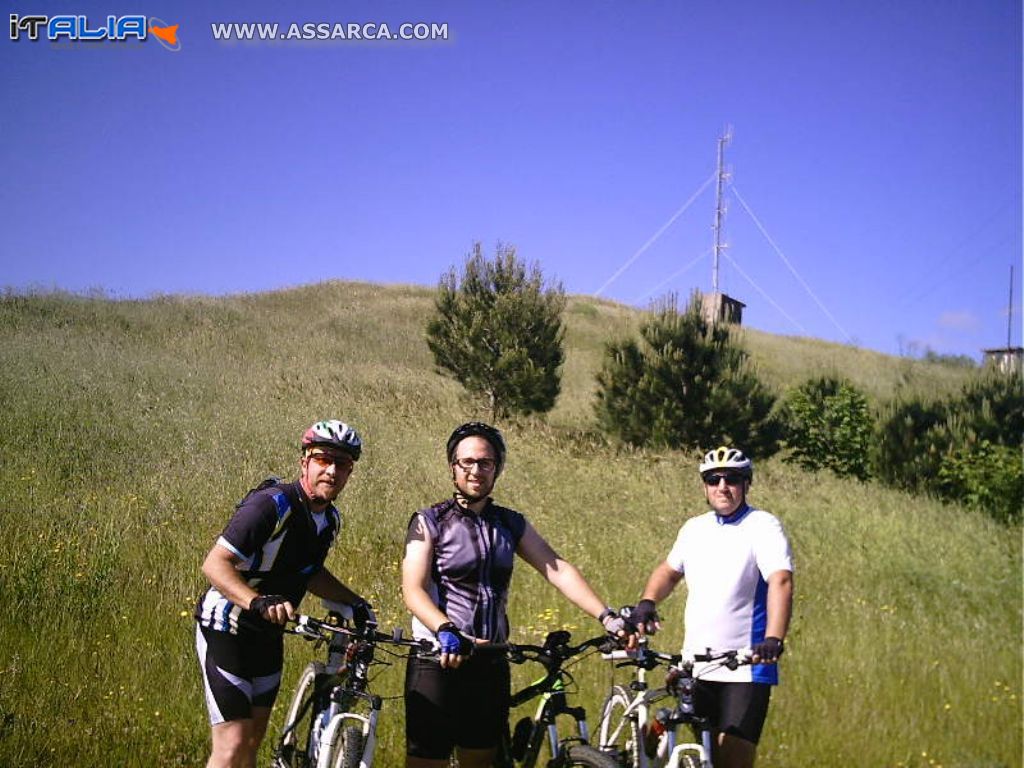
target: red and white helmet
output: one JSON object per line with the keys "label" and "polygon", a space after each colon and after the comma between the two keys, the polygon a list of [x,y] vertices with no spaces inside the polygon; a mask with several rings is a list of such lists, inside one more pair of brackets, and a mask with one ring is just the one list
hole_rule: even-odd
{"label": "red and white helmet", "polygon": [[301,444],[303,452],[315,446],[328,447],[343,451],[356,460],[360,458],[362,442],[358,432],[348,424],[339,420],[324,420],[315,423],[307,429],[302,438]]}
{"label": "red and white helmet", "polygon": [[721,446],[705,454],[703,460],[699,466],[699,472],[702,476],[708,472],[718,470],[735,470],[752,479],[753,467],[751,460],[743,452],[738,449],[725,446]]}

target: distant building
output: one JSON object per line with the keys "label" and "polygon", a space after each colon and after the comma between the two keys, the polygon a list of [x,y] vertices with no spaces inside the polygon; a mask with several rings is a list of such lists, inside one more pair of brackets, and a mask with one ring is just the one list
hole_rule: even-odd
{"label": "distant building", "polygon": [[1021,373],[1024,369],[1024,347],[1006,347],[983,350],[985,367],[994,367],[1003,373]]}
{"label": "distant building", "polygon": [[702,314],[707,322],[712,323],[724,322],[738,325],[742,325],[742,311],[746,304],[719,292],[710,292],[702,295]]}

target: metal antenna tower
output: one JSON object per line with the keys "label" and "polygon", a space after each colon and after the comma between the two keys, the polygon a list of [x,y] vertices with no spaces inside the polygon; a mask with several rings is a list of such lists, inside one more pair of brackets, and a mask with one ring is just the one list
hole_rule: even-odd
{"label": "metal antenna tower", "polygon": [[731,139],[732,133],[732,126],[727,126],[725,135],[718,139],[717,158],[717,180],[716,207],[714,227],[714,250],[712,284],[712,294],[719,294],[719,270],[720,254],[725,247],[721,241],[721,227],[725,212],[723,201],[723,190],[727,175],[724,165],[724,149]]}
{"label": "metal antenna tower", "polygon": [[1013,281],[1014,267],[1011,262],[1010,269],[1009,294],[1008,309],[1007,350],[1011,349],[1012,331],[1013,301]]}

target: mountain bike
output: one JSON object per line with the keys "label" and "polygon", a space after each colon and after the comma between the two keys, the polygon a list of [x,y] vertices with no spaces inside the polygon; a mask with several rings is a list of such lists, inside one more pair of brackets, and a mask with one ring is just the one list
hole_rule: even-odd
{"label": "mountain bike", "polygon": [[[539,696],[540,700],[534,715],[522,717],[500,746],[496,764],[502,768],[536,768],[542,744],[547,739],[550,758],[545,765],[549,768],[580,766],[592,768],[618,768],[615,760],[589,745],[589,731],[584,708],[568,706],[567,694],[574,682],[571,674],[564,669],[567,661],[591,649],[611,650],[616,641],[606,635],[589,639],[575,646],[570,645],[571,633],[561,630],[548,633],[543,645],[509,644],[507,653],[510,662],[518,664],[528,661],[540,664],[545,670],[545,676],[512,695],[510,705],[514,708]],[[558,722],[559,717],[570,717],[575,725],[575,736],[559,737]]]}
{"label": "mountain bike", "polygon": [[[751,662],[749,650],[711,651],[684,659],[679,655],[663,654],[648,648],[644,639],[636,651],[617,650],[603,654],[603,658],[619,662],[616,666],[632,666],[636,668],[635,678],[628,687],[615,685],[603,704],[599,732],[599,749],[615,758],[620,768],[713,768],[712,756],[713,726],[708,717],[696,711],[694,697],[696,681],[705,673],[721,666],[732,669]],[[645,673],[660,665],[668,667],[665,687],[649,689]],[[683,725],[689,726],[696,740],[692,742],[677,743],[676,729]],[[661,707],[652,713],[652,705],[662,699],[674,699],[672,707]],[[694,673],[695,662],[709,663],[698,673]]]}
{"label": "mountain bike", "polygon": [[430,642],[403,639],[401,629],[397,627],[391,635],[378,632],[373,622],[351,627],[352,617],[346,606],[332,604],[327,620],[320,620],[304,615],[296,616],[293,633],[320,644],[327,644],[327,662],[311,661],[300,677],[289,705],[272,764],[276,768],[368,768],[372,765],[376,743],[377,724],[383,704],[382,697],[368,692],[371,666],[387,663],[374,658],[380,644],[430,652]]}

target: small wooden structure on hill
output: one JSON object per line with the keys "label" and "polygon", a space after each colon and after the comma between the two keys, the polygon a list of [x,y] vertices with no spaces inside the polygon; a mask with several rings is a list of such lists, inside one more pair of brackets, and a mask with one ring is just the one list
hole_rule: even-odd
{"label": "small wooden structure on hill", "polygon": [[738,325],[742,324],[742,311],[746,304],[721,292],[711,292],[702,294],[702,314],[707,323],[714,324],[722,322]]}
{"label": "small wooden structure on hill", "polygon": [[987,349],[983,350],[985,366],[995,368],[1005,374],[1024,373],[1024,347],[1017,347],[1009,346],[1001,348]]}

